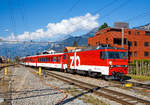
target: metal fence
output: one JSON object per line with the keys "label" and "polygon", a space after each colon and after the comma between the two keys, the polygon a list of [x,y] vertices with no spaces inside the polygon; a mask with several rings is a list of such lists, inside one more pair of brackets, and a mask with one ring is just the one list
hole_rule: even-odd
{"label": "metal fence", "polygon": [[128,73],[131,74],[137,75],[150,76],[150,61],[147,61],[142,60],[138,61],[134,61],[136,62],[133,64],[129,64],[129,68],[127,69],[129,69]]}

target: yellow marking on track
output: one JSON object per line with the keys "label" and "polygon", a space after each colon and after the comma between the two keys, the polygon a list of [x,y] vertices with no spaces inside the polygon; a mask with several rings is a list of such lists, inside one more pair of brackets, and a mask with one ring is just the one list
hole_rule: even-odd
{"label": "yellow marking on track", "polygon": [[125,87],[132,87],[133,86],[132,83],[127,83],[126,82]]}
{"label": "yellow marking on track", "polygon": [[8,70],[7,67],[5,67],[4,72],[5,76],[6,75],[8,74]]}

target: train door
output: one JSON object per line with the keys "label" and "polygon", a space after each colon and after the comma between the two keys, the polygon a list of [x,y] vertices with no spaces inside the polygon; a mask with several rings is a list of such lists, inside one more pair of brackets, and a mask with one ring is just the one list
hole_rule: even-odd
{"label": "train door", "polygon": [[64,63],[63,54],[61,57],[61,69],[64,69],[64,65],[63,67]]}
{"label": "train door", "polygon": [[68,56],[69,55],[65,54],[61,56],[61,68],[63,69],[67,69],[68,67]]}
{"label": "train door", "polygon": [[36,67],[37,67],[38,59],[38,57],[35,57],[35,61],[34,62],[36,63]]}
{"label": "train door", "polygon": [[69,61],[70,57],[69,54],[66,56],[67,60],[67,69],[70,69],[70,65]]}

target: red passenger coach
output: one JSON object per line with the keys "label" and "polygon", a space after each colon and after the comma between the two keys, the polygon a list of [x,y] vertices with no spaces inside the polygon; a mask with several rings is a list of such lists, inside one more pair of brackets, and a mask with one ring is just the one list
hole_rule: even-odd
{"label": "red passenger coach", "polygon": [[92,50],[88,50],[82,51],[78,49],[79,50],[74,50],[73,52],[61,53],[50,54],[44,55],[40,55],[30,56],[22,58],[22,64],[30,66],[43,67],[53,68],[57,68],[67,72],[74,73],[87,74],[91,76],[98,76],[100,75],[106,79],[110,78],[113,79],[122,79],[123,76],[128,73],[128,64],[127,53],[125,49],[120,49],[112,47],[99,47],[96,49]]}

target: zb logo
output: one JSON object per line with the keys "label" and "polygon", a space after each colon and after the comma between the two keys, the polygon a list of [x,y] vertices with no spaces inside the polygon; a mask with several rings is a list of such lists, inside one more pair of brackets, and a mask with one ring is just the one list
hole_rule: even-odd
{"label": "zb logo", "polygon": [[74,56],[70,56],[71,62],[70,67],[72,67],[74,62],[74,67],[76,64],[76,66],[80,66],[80,57],[78,56],[76,56],[76,59]]}

